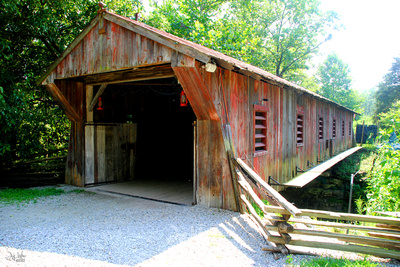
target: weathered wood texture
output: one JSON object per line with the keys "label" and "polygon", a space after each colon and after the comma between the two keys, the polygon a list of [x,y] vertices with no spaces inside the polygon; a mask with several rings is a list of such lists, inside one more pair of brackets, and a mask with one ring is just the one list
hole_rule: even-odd
{"label": "weathered wood texture", "polygon": [[227,154],[224,147],[223,138],[221,130],[221,124],[219,121],[205,120],[199,120],[197,126],[198,130],[197,141],[197,203],[203,205],[211,207],[218,207],[232,210],[236,210],[236,205]]}
{"label": "weathered wood texture", "polygon": [[[353,131],[349,128],[349,121],[352,126],[353,114],[344,109],[319,100],[309,95],[300,93],[292,89],[279,87],[260,80],[256,80],[218,67],[214,73],[206,72],[198,63],[196,66],[210,92],[211,97],[219,117],[222,121],[230,124],[232,128],[233,141],[237,156],[245,160],[265,181],[270,176],[282,184],[300,174],[296,172],[296,167],[306,170],[319,163],[352,147]],[[253,108],[255,104],[268,107],[267,136],[267,151],[258,156],[254,156],[253,131]],[[302,145],[298,146],[296,140],[296,121],[298,112],[304,113],[304,140]],[[323,140],[318,140],[318,120],[319,116],[323,117]],[[335,117],[336,123],[336,137],[332,136],[332,124]],[[342,137],[342,120],[344,120],[344,134]]]}
{"label": "weathered wood texture", "polygon": [[69,142],[67,159],[65,175],[65,183],[78,186],[84,186],[84,167],[85,162],[84,147],[85,142],[84,129],[84,122],[76,122],[72,121],[71,126]]}
{"label": "weathered wood texture", "polygon": [[[182,66],[174,66],[173,69],[185,92],[193,110],[198,120],[220,120],[217,113],[211,97],[210,92],[213,88],[207,85],[203,80],[201,76],[199,68]],[[199,63],[196,65],[199,66]]]}
{"label": "weathered wood texture", "polygon": [[[135,33],[108,20],[101,19],[73,49],[57,66],[49,75],[43,83],[51,83],[56,79],[76,77],[85,75],[131,68],[134,66],[144,66],[168,63],[171,61],[171,54],[172,50],[139,34]],[[105,28],[105,34],[98,30]]]}
{"label": "weathered wood texture", "polygon": [[85,184],[89,184],[109,182],[116,182],[132,180],[134,179],[134,175],[136,151],[137,124],[120,124],[98,125],[85,125]]}

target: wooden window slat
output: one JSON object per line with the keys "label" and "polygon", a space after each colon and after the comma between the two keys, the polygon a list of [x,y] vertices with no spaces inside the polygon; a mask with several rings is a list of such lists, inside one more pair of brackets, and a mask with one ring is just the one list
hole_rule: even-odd
{"label": "wooden window slat", "polygon": [[343,118],[342,123],[342,137],[346,136],[345,135],[345,122]]}
{"label": "wooden window slat", "polygon": [[258,120],[266,120],[266,118],[261,116],[256,116],[255,119]]}
{"label": "wooden window slat", "polygon": [[266,129],[266,126],[257,124],[255,125],[255,129]]}
{"label": "wooden window slat", "polygon": [[261,147],[265,147],[265,143],[256,143],[255,146],[257,148]]}
{"label": "wooden window slat", "polygon": [[323,130],[324,126],[323,117],[319,117],[318,122],[318,138],[320,141],[323,140],[324,137],[323,132],[324,132]]}
{"label": "wooden window slat", "polygon": [[332,138],[335,138],[336,136],[336,120],[334,117],[332,124]]}
{"label": "wooden window slat", "polygon": [[253,140],[254,146],[254,154],[256,155],[260,153],[261,152],[266,152],[267,150],[267,112],[268,108],[264,106],[256,105],[254,105],[254,118],[253,116],[254,130]]}
{"label": "wooden window slat", "polygon": [[304,142],[304,131],[303,127],[304,119],[304,115],[300,114],[297,114],[297,119],[296,130],[297,138],[296,140],[297,146],[302,146]]}

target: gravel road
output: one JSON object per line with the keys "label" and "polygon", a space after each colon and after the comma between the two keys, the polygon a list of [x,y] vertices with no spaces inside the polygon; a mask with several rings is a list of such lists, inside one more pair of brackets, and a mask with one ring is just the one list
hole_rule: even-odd
{"label": "gravel road", "polygon": [[[286,256],[276,261],[272,254],[262,251],[261,247],[265,242],[248,216],[233,212],[196,206],[180,206],[124,196],[103,194],[94,194],[89,192],[79,193],[70,193],[39,199],[36,203],[5,205],[0,203],[0,266],[202,266],[285,266]],[[69,191],[77,188],[63,185],[59,188]],[[296,261],[306,256],[292,256]]]}

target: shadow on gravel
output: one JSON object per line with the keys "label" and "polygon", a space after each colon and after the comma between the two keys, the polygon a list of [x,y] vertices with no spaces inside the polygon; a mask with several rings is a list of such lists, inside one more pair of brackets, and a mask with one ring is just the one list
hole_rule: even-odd
{"label": "shadow on gravel", "polygon": [[148,266],[161,265],[175,266],[184,264],[192,266],[201,265],[206,266],[223,264],[265,266],[266,262],[270,261],[281,267],[285,260],[275,261],[271,255],[261,251],[261,247],[264,241],[259,233],[251,227],[238,213],[222,210],[174,205],[129,197],[98,194],[71,193],[40,200],[19,207],[15,205],[0,205],[0,264],[8,264],[17,258],[19,253],[24,253],[25,264],[38,265],[91,265],[95,266],[130,265]]}

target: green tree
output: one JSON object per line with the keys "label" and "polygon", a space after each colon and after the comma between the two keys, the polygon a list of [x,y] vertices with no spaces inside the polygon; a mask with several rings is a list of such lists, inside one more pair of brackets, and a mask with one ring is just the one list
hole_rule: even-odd
{"label": "green tree", "polygon": [[351,109],[355,108],[361,103],[360,98],[357,92],[351,88],[350,69],[348,65],[339,58],[336,54],[332,53],[326,59],[318,68],[317,72],[317,76],[321,87],[318,91],[318,93],[325,97]]}
{"label": "green tree", "polygon": [[375,95],[376,101],[376,106],[375,115],[377,116],[383,112],[387,112],[397,100],[400,100],[400,57],[396,57],[388,73],[384,76],[383,80],[379,85]]}
{"label": "green tree", "polygon": [[250,1],[246,0],[230,1],[217,0],[213,1],[177,0],[179,1],[167,0],[160,3],[153,1],[154,12],[150,15],[148,22],[154,26],[176,35],[201,44],[248,63],[267,70],[276,75],[291,80],[298,80],[305,76],[299,73],[306,69],[309,59],[318,52],[320,44],[330,39],[331,35],[326,32],[337,28],[336,21],[338,16],[333,12],[322,12],[319,8],[319,0],[258,0]]}
{"label": "green tree", "polygon": [[[26,158],[33,154],[66,146],[69,124],[61,109],[52,99],[43,88],[36,86],[35,81],[45,70],[62,52],[75,37],[97,14],[98,6],[97,1],[89,0],[62,0],[58,1],[18,0],[11,1],[7,0],[0,0],[0,127],[1,131],[0,140],[0,162],[8,162],[18,159]],[[118,1],[113,7],[122,9],[133,1]]]}
{"label": "green tree", "polygon": [[382,130],[380,132],[380,140],[384,146],[379,149],[378,155],[372,171],[367,179],[368,183],[367,200],[365,207],[367,214],[373,214],[379,211],[388,211],[390,212],[399,211],[400,207],[400,202],[398,201],[400,197],[400,150],[395,150],[392,146],[387,144],[390,136],[394,133],[398,135],[400,131],[400,101],[398,101],[393,103],[392,107],[385,113],[380,114]]}
{"label": "green tree", "polygon": [[[250,62],[253,64],[268,70],[278,76],[293,80],[289,77],[294,74],[299,70],[307,69],[307,65],[312,56],[317,53],[320,45],[331,38],[331,34],[326,31],[336,29],[335,21],[337,20],[337,14],[333,12],[322,12],[319,7],[320,5],[320,0],[274,0],[262,1],[258,1],[251,1],[253,7],[246,9],[252,18],[249,27],[253,27],[255,32],[255,36],[259,41],[260,46],[255,48],[261,53]],[[236,7],[233,11],[234,14],[243,14],[243,12],[238,12]],[[242,0],[240,3],[247,2]]]}
{"label": "green tree", "polygon": [[170,0],[158,1],[154,0],[149,3],[153,9],[146,21],[146,23],[159,29],[161,29],[175,35],[197,43],[203,44],[209,47],[213,45],[209,42],[210,38],[208,32],[213,31],[221,6],[228,0]]}

